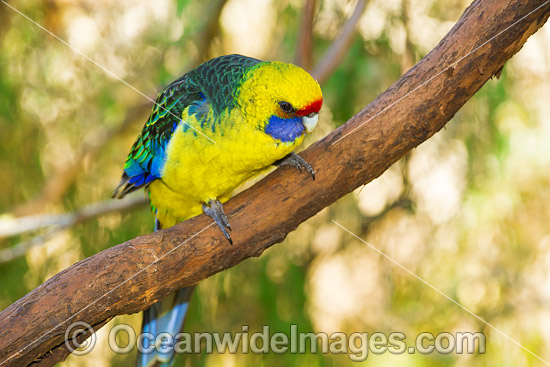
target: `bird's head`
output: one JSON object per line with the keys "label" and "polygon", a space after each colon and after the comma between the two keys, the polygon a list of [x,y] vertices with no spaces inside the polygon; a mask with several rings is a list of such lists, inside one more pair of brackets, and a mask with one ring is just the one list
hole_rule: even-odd
{"label": "bird's head", "polygon": [[295,65],[279,62],[261,62],[251,68],[245,75],[236,97],[237,103],[240,107],[245,118],[257,128],[263,131],[277,141],[288,143],[300,142],[305,133],[310,133],[317,125],[319,112],[323,102],[321,89],[318,83],[303,69]]}

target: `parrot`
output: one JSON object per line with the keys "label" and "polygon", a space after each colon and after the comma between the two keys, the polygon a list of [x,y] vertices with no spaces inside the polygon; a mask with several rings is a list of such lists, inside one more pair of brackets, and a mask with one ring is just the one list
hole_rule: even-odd
{"label": "parrot", "polygon": [[[312,166],[293,151],[303,142],[305,136],[316,128],[323,99],[320,84],[303,69],[293,64],[276,61],[264,61],[241,55],[233,54],[217,57],[205,62],[185,74],[164,88],[158,95],[149,117],[127,156],[120,182],[114,191],[113,198],[120,198],[140,188],[145,189],[155,221],[155,231],[162,229],[203,213],[211,217],[225,238],[232,246],[231,227],[222,204],[229,200],[234,190],[244,182],[273,166],[292,166],[305,171],[315,179],[315,172]],[[155,337],[161,333],[169,333],[174,337],[182,330],[194,286],[190,286],[176,292],[145,310],[143,315],[142,332],[150,333]],[[138,354],[137,367],[170,366],[174,363],[174,348],[152,348],[152,352]]]}

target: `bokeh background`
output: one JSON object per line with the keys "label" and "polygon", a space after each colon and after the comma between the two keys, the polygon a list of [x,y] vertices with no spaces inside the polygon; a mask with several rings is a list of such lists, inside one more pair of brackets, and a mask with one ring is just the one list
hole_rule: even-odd
{"label": "bokeh background", "polygon": [[[289,324],[298,324],[300,331],[404,332],[410,343],[419,332],[483,331],[488,341],[485,355],[373,355],[361,364],[371,366],[543,366],[540,361],[332,223],[332,218],[544,359],[550,358],[550,25],[536,33],[504,69],[500,78],[489,81],[457,114],[447,127],[402,159],[372,183],[348,195],[301,226],[258,259],[251,259],[201,283],[193,299],[186,331],[239,331],[248,324],[252,333],[269,324],[272,332],[289,330]],[[8,7],[0,3],[0,214],[0,310],[7,306],[61,270],[108,247],[153,230],[153,222],[147,207],[139,204],[142,193],[130,198],[135,206],[101,215],[78,216],[73,223],[53,214],[71,212],[95,202],[94,210],[110,209],[108,200],[119,179],[126,154],[148,115],[151,102]],[[334,61],[337,67],[321,79],[325,100],[319,128],[305,145],[319,139],[351,117],[432,49],[458,19],[470,2],[466,0],[367,0],[362,11],[356,1],[320,0],[314,6],[311,61],[299,37],[304,21],[305,0],[157,0],[153,1],[55,0],[42,1],[14,0],[10,4],[145,94],[153,98],[160,88],[202,61],[221,54],[240,53],[260,58],[296,62],[314,69],[326,60],[325,51],[340,37],[354,11],[359,11],[356,32]],[[203,354],[178,357],[176,366],[344,366],[352,363],[346,355]],[[61,366],[132,366],[135,355],[117,356],[108,349],[106,333],[116,323],[127,322],[139,329],[140,314],[117,317],[99,332],[98,346],[86,357],[70,356]],[[9,232],[22,226],[16,219],[25,218],[31,226],[42,220],[59,224],[23,234]]]}

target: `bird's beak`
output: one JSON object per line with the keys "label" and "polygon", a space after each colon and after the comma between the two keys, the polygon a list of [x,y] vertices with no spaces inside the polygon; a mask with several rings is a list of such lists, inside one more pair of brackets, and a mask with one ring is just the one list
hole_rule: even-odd
{"label": "bird's beak", "polygon": [[302,117],[302,122],[304,126],[306,129],[307,133],[311,133],[316,127],[318,122],[318,113],[314,112]]}

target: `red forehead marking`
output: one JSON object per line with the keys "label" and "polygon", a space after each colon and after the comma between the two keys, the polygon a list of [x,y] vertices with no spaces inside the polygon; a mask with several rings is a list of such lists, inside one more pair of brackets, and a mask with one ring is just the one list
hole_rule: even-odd
{"label": "red forehead marking", "polygon": [[303,116],[305,116],[313,112],[318,113],[321,108],[323,101],[323,99],[321,98],[299,110],[295,111],[296,115]]}

